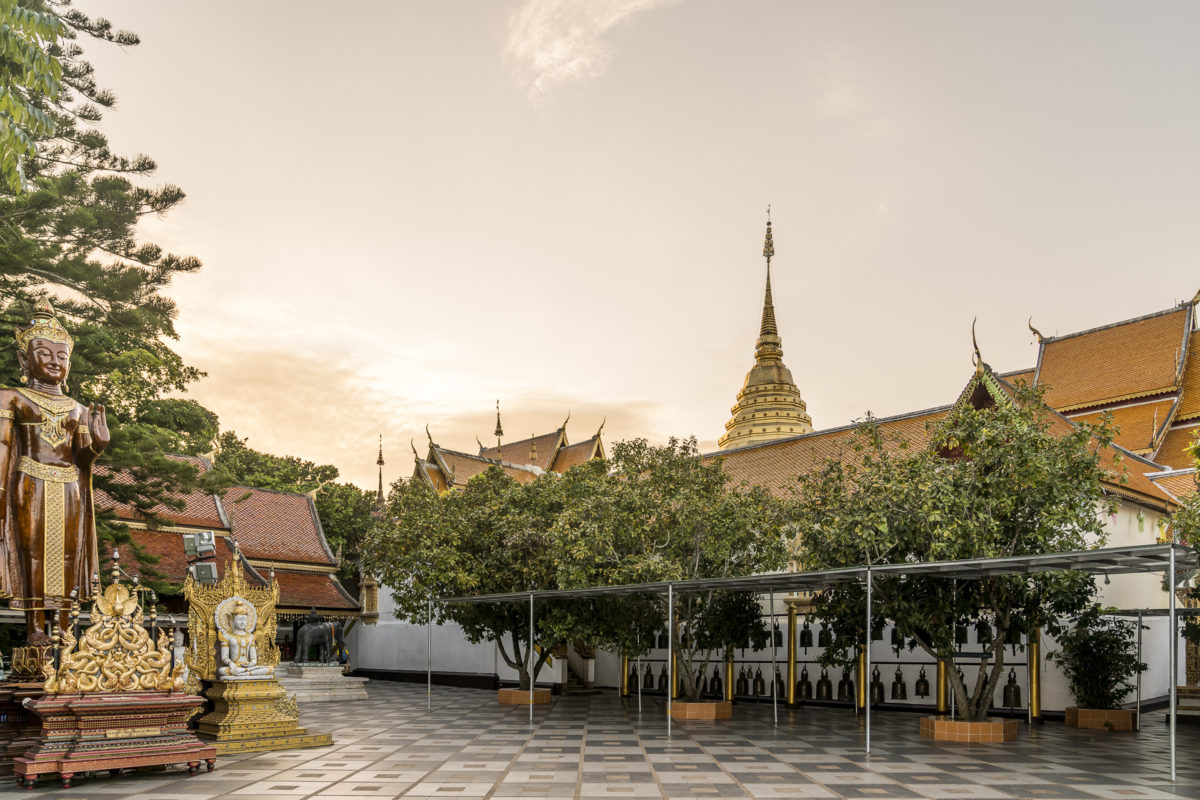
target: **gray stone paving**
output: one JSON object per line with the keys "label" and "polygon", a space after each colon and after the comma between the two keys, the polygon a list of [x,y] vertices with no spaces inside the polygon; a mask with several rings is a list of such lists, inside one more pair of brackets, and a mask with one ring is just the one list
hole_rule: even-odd
{"label": "gray stone paving", "polygon": [[774,728],[769,704],[737,704],[734,721],[676,723],[668,739],[663,702],[645,697],[641,716],[634,701],[622,702],[610,692],[596,697],[556,698],[550,707],[537,708],[531,729],[526,708],[498,706],[493,692],[435,687],[432,714],[426,714],[424,685],[369,682],[369,700],[306,706],[305,725],[334,731],[335,744],[327,748],[220,757],[216,772],[189,777],[179,770],[78,778],[71,790],[47,781],[32,793],[0,783],[1,795],[86,800],[267,800],[415,798],[453,798],[562,800],[682,798],[1200,798],[1200,728],[1179,728],[1179,782],[1168,781],[1167,733],[1160,714],[1147,716],[1142,733],[1084,733],[1051,723],[1033,729],[1022,726],[1016,743],[967,745],[930,743],[917,735],[917,714],[877,712],[873,715],[871,756],[864,755],[861,720],[847,710],[809,708],[793,712],[781,708],[779,726]]}

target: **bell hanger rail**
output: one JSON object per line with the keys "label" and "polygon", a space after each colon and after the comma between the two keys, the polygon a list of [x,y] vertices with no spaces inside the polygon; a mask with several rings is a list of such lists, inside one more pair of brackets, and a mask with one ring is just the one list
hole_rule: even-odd
{"label": "bell hanger rail", "polygon": [[[1128,546],[1069,552],[932,562],[885,564],[805,572],[780,572],[738,577],[701,579],[567,589],[532,591],[538,600],[587,598],[615,594],[666,594],[669,586],[676,592],[687,592],[717,590],[750,591],[765,594],[772,592],[818,590],[849,581],[864,581],[869,570],[876,579],[897,575],[908,576],[957,578],[967,580],[1006,575],[1027,575],[1050,571],[1073,570],[1097,574],[1120,574],[1168,571],[1173,551],[1176,573],[1197,568],[1200,558],[1191,548],[1166,543]],[[528,601],[531,591],[437,598],[436,602],[450,604]]]}

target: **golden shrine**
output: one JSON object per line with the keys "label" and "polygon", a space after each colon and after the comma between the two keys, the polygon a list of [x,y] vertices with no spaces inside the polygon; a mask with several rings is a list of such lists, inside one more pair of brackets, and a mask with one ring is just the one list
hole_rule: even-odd
{"label": "golden shrine", "polygon": [[770,265],[775,252],[769,210],[763,253],[767,263],[766,285],[759,337],[756,342],[754,363],[737,395],[737,401],[731,410],[732,416],[725,425],[726,431],[718,441],[719,449],[726,450],[805,434],[813,431],[811,419],[790,371],[783,362],[782,342],[776,322],[771,288]]}
{"label": "golden shrine", "polygon": [[190,646],[186,657],[190,682],[212,684],[204,693],[214,703],[214,710],[199,719],[197,728],[200,736],[214,744],[217,753],[255,752],[331,745],[331,733],[310,733],[299,725],[299,709],[294,697],[289,697],[274,675],[280,654],[275,642],[277,626],[276,605],[281,590],[272,573],[266,587],[251,587],[246,583],[241,550],[235,550],[235,558],[227,563],[222,580],[215,584],[202,584],[189,575],[184,583],[184,593],[189,605]]}
{"label": "golden shrine", "polygon": [[43,695],[24,704],[40,721],[40,731],[30,747],[13,761],[18,783],[31,789],[41,775],[58,774],[67,789],[76,774],[108,770],[117,773],[124,768],[186,763],[193,775],[204,761],[210,771],[215,767],[217,749],[199,740],[188,728],[188,721],[203,708],[203,698],[186,691],[183,664],[174,660],[171,647],[174,632],[158,629],[157,615],[152,611],[148,633],[139,594],[119,581],[119,567],[113,566],[113,582],[95,600],[89,618],[90,626],[77,638],[80,614],[78,601],[72,601],[67,626],[54,625],[52,651],[42,663]]}

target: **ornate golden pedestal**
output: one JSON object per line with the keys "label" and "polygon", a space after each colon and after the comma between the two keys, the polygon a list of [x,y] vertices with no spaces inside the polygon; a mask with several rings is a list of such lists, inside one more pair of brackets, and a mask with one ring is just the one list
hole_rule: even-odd
{"label": "ornate golden pedestal", "polygon": [[200,718],[197,729],[200,736],[214,744],[218,754],[265,751],[322,746],[332,744],[332,733],[309,733],[298,724],[298,709],[294,699],[288,698],[284,690],[274,678],[265,680],[217,681],[204,693],[215,705],[214,711]]}

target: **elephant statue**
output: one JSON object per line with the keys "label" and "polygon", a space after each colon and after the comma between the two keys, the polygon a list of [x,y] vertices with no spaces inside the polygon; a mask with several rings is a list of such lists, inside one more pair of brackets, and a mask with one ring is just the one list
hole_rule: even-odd
{"label": "elephant statue", "polygon": [[315,663],[336,663],[342,660],[341,655],[346,653],[343,622],[330,622],[321,620],[314,611],[309,614],[304,625],[300,627],[296,635],[296,648],[294,663],[308,663],[308,658],[311,647],[315,645],[317,649]]}

